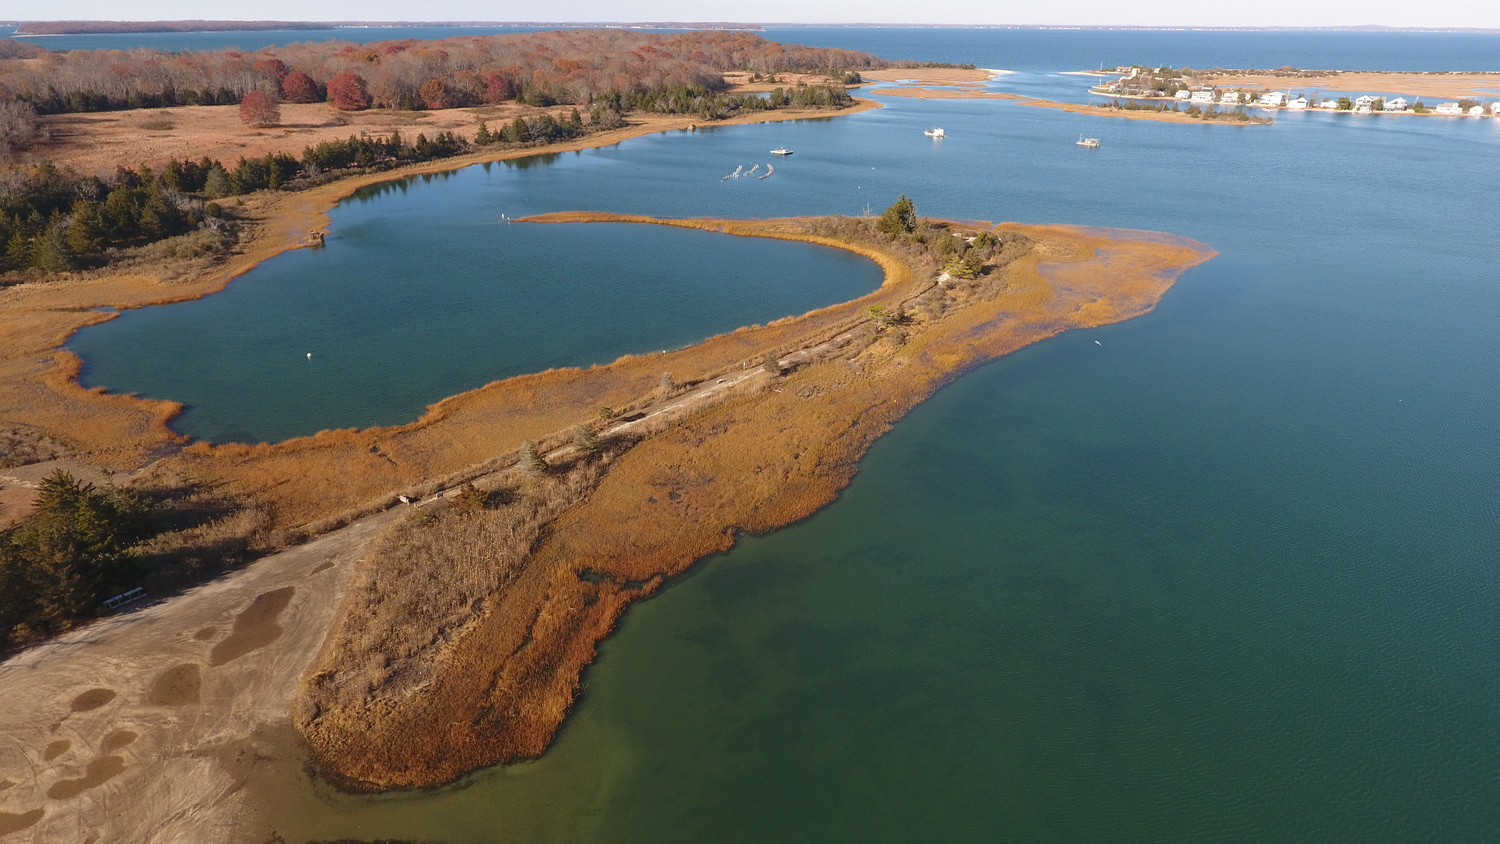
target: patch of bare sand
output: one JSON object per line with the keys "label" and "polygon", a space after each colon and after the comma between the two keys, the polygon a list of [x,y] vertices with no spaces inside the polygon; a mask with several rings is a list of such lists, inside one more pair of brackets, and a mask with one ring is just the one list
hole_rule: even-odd
{"label": "patch of bare sand", "polygon": [[[193,844],[232,841],[245,778],[258,768],[298,754],[296,744],[264,737],[288,735],[287,711],[301,674],[319,645],[366,541],[390,520],[383,514],[295,549],[262,560],[232,575],[153,606],[97,622],[0,662],[0,734],[10,739],[0,747],[0,795],[0,835],[24,831],[36,842],[96,840]],[[268,624],[285,632],[219,666],[211,666],[216,637],[240,620],[240,633],[263,639]]]}
{"label": "patch of bare sand", "polygon": [[861,76],[867,80],[889,82],[912,82],[929,85],[935,84],[948,85],[963,83],[981,83],[991,80],[995,73],[987,69],[933,68],[894,68],[881,70],[861,71]]}

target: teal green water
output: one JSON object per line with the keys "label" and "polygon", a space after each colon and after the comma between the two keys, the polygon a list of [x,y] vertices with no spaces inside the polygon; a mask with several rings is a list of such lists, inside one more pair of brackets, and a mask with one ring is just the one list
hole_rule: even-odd
{"label": "teal green water", "polygon": [[[461,842],[863,841],[1491,841],[1500,839],[1500,383],[1500,287],[1497,264],[1500,121],[1279,114],[1275,127],[1180,126],[1079,116],[993,101],[891,100],[885,109],[841,119],[660,136],[491,174],[475,169],[337,211],[334,230],[389,209],[420,240],[428,214],[510,215],[582,207],[673,216],[856,212],[908,192],[931,215],[1148,228],[1199,239],[1222,254],[1186,275],[1153,313],[1121,325],[1051,339],[967,375],[921,406],[875,446],[844,496],[814,517],[705,562],[656,598],[632,609],[591,670],[577,710],[543,760],[485,771],[438,792],[369,798],[335,796],[297,770],[255,786],[267,823],[291,841],[349,836]],[[881,30],[804,30],[810,41],[1018,70],[997,88],[1078,97],[1078,80],[1054,72],[1133,60],[1194,65],[1491,69],[1500,38],[1294,33],[1030,33]],[[797,150],[766,182],[718,178],[784,144]],[[404,247],[337,252],[328,272],[357,273]],[[388,364],[403,378],[432,364],[406,356]],[[1072,145],[1080,132],[1105,140],[1093,154]],[[949,131],[941,144],[920,134],[934,124]]]}
{"label": "teal green water", "polygon": [[[415,420],[428,404],[492,381],[551,368],[610,362],[620,356],[679,348],[718,333],[854,298],[879,287],[883,275],[872,261],[832,248],[662,227],[624,224],[506,224],[495,209],[460,205],[445,214],[439,192],[424,193],[426,203],[411,201],[398,190],[384,202],[380,191],[365,191],[336,212],[336,231],[325,248],[282,255],[216,295],[177,305],[136,310],[80,333],[69,345],[85,359],[81,382],[182,401],[186,409],[171,424],[179,431],[209,441],[278,441],[324,429],[399,424]],[[483,207],[494,186],[484,179],[472,189]],[[423,226],[408,223],[418,213]]]}

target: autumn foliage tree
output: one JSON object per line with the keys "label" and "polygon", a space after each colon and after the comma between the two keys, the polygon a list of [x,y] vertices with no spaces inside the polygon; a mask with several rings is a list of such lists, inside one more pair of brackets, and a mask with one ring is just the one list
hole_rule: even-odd
{"label": "autumn foliage tree", "polygon": [[273,97],[261,91],[253,91],[245,95],[239,107],[239,113],[241,121],[249,126],[260,128],[274,126],[280,123],[280,112],[278,103]]}
{"label": "autumn foliage tree", "polygon": [[423,105],[427,109],[431,110],[452,108],[453,104],[452,97],[448,86],[442,79],[432,79],[423,84],[418,92]]}
{"label": "autumn foliage tree", "polygon": [[347,111],[362,110],[370,107],[371,102],[364,78],[347,70],[334,76],[328,83],[328,101],[336,109]]}
{"label": "autumn foliage tree", "polygon": [[294,103],[313,103],[322,101],[323,97],[316,82],[307,74],[300,71],[289,73],[281,84],[282,94],[284,101]]}

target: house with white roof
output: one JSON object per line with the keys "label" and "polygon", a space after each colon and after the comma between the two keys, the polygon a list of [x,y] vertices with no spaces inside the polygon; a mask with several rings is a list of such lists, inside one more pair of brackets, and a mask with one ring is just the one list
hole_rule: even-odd
{"label": "house with white roof", "polygon": [[1491,103],[1490,110],[1494,116],[1500,117],[1500,101],[1496,101]]}
{"label": "house with white roof", "polygon": [[1338,109],[1338,104],[1335,99],[1327,98],[1318,103],[1317,107],[1321,109],[1334,110]]}
{"label": "house with white roof", "polygon": [[1224,105],[1238,105],[1240,100],[1240,93],[1237,91],[1223,91],[1219,98],[1219,104]]}
{"label": "house with white roof", "polygon": [[1286,96],[1283,92],[1277,91],[1269,91],[1261,94],[1258,101],[1260,105],[1270,107],[1279,107],[1285,105],[1286,101]]}
{"label": "house with white roof", "polygon": [[1304,96],[1299,96],[1290,100],[1286,104],[1286,108],[1293,110],[1303,110],[1309,108],[1309,102]]}
{"label": "house with white roof", "polygon": [[1476,105],[1469,108],[1468,113],[1469,115],[1478,117],[1484,115],[1485,111],[1484,107],[1480,105]]}
{"label": "house with white roof", "polygon": [[1180,89],[1173,94],[1175,98],[1184,100],[1188,99],[1192,96],[1192,92],[1187,89]]}
{"label": "house with white roof", "polygon": [[1406,111],[1409,106],[1408,100],[1398,97],[1394,99],[1386,100],[1384,104],[1384,111],[1391,112],[1399,112]]}
{"label": "house with white roof", "polygon": [[1365,95],[1354,100],[1355,109],[1363,108],[1368,110],[1372,108],[1377,97]]}
{"label": "house with white roof", "polygon": [[1201,89],[1203,90],[1193,91],[1190,96],[1191,103],[1213,103],[1214,99],[1214,92],[1210,89]]}
{"label": "house with white roof", "polygon": [[1464,112],[1457,102],[1450,102],[1438,105],[1433,111],[1437,114],[1451,116],[1462,116]]}

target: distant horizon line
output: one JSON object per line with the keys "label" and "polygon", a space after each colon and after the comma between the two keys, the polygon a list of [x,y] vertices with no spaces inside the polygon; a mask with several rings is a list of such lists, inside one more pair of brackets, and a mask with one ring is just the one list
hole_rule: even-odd
{"label": "distant horizon line", "polygon": [[[644,28],[698,30],[712,29],[753,31],[769,28],[867,28],[1149,31],[1347,32],[1438,33],[1500,33],[1500,27],[1418,26],[1394,26],[1374,24],[1311,26],[1159,25],[1065,24],[959,24],[846,22],[629,21],[384,21],[378,20],[296,21],[220,19],[99,20],[56,19],[52,20],[15,20],[0,22],[0,26],[15,26],[18,31],[11,37],[43,37],[61,35],[266,31],[284,30],[288,31],[355,28],[470,28],[491,27]],[[131,28],[115,31],[89,30],[30,34],[19,31],[28,24],[68,24],[80,26],[107,24],[127,25]],[[181,28],[191,24],[209,25],[200,29]],[[153,25],[173,28],[151,29]]]}

